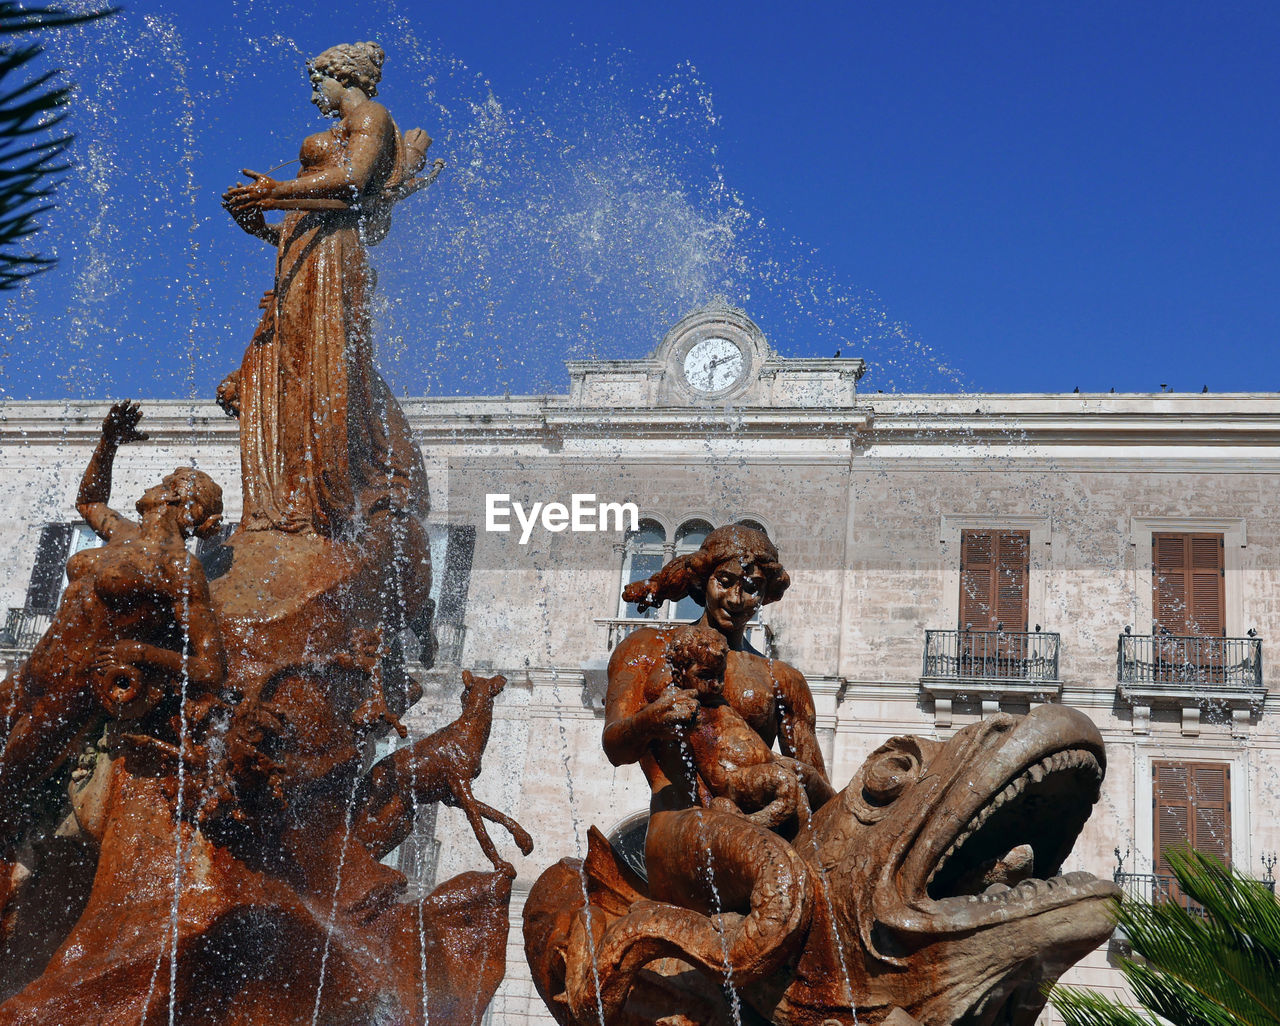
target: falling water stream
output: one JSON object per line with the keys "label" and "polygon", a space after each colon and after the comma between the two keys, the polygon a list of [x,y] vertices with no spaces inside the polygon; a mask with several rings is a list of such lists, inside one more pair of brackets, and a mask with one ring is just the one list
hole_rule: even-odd
{"label": "falling water stream", "polygon": [[311,1020],[311,1026],[319,1026],[321,1006],[327,968],[336,922],[343,876],[352,829],[356,798],[361,780],[360,774],[355,774],[353,778],[350,791],[347,797],[344,819],[344,828],[337,866],[334,876],[333,895],[327,918],[318,979]]}
{"label": "falling water stream", "polygon": [[[725,908],[716,879],[716,868],[714,854],[709,842],[701,851],[702,859],[701,869],[705,876],[711,895],[711,918],[720,942],[723,971],[723,988],[729,1001],[731,1018],[736,1026],[742,1026],[742,1015],[741,1002],[735,986],[731,954],[725,922]],[[680,752],[692,794],[696,794],[698,774],[691,745],[686,735],[680,737]],[[699,808],[695,813],[699,818],[700,826],[705,812]],[[699,832],[706,836],[706,831]]]}
{"label": "falling water stream", "polygon": [[[192,571],[193,556],[189,549],[184,553],[184,570],[181,602],[183,607],[181,653],[181,667],[179,675],[178,715],[179,721],[177,764],[177,791],[175,801],[174,824],[175,847],[174,858],[173,895],[170,912],[169,985],[168,1016],[169,1026],[174,1026],[177,999],[178,949],[180,922],[179,915],[186,858],[183,850],[187,748],[189,730],[188,711],[188,697],[190,678]],[[143,1019],[145,1023],[146,1010],[144,1006]],[[192,831],[192,845],[196,835]]]}

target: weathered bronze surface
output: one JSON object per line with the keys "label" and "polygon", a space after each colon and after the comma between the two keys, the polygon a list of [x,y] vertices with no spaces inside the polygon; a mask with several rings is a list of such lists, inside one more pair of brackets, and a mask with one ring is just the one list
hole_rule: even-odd
{"label": "weathered bronze surface", "polygon": [[[1108,936],[1114,886],[1085,874],[1057,875],[1097,797],[1106,762],[1099,732],[1084,714],[1061,706],[1041,706],[1024,718],[998,714],[963,729],[946,742],[898,736],[874,751],[839,795],[830,789],[814,734],[814,708],[805,680],[795,669],[750,650],[743,630],[761,604],[779,599],[789,583],[772,544],[760,533],[732,526],[711,532],[701,549],[624,590],[625,599],[651,605],[692,594],[706,609],[697,625],[640,629],[620,643],[610,660],[604,747],[614,764],[638,762],[653,788],[646,851],[647,881],[635,875],[594,829],[585,861],[565,859],[539,877],[524,908],[526,952],[538,990],[559,1022],[571,1026],[726,1026],[730,1023],[817,1026],[1004,1023],[1031,1026],[1044,1004],[1043,988]],[[779,770],[791,775],[795,789],[773,781]]]}
{"label": "weathered bronze surface", "polygon": [[[484,829],[484,818],[503,824],[526,854],[533,842],[517,823],[472,796],[502,679],[464,678],[463,715],[456,722],[368,767],[374,741],[403,726],[399,717],[422,693],[405,669],[399,639],[409,626],[430,650],[430,553],[420,517],[427,509],[425,472],[402,412],[373,366],[369,323],[370,275],[364,245],[386,233],[391,205],[435,177],[418,178],[430,140],[420,130],[401,135],[385,108],[373,101],[383,51],[366,42],[328,50],[310,63],[315,103],[337,124],[303,143],[302,172],[290,182],[260,176],[227,192],[226,205],[239,224],[277,246],[276,280],[241,368],[218,389],[221,403],[240,418],[246,520],[229,540],[230,568],[210,582],[184,541],[217,529],[222,493],[204,474],[180,469],[139,499],[140,525],[108,509],[112,460],[119,445],[144,441],[136,405],[116,404],[82,483],[78,509],[107,545],[72,557],[68,587],[49,631],[0,694],[5,721],[0,746],[0,934],[0,1024],[150,1023],[363,1026],[377,1022],[475,1026],[503,976],[512,870]],[[378,861],[406,838],[419,808],[437,801],[462,808],[494,869],[455,876],[422,900],[406,901],[406,877]],[[268,225],[263,210],[288,210],[281,225]]]}

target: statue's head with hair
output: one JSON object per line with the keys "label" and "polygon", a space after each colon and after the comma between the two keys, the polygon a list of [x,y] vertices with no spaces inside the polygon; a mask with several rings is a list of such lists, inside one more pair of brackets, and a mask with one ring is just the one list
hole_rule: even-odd
{"label": "statue's head with hair", "polygon": [[355,43],[335,45],[308,61],[308,70],[313,76],[318,74],[334,79],[344,86],[359,88],[369,99],[376,95],[386,54],[377,42],[368,41]]}
{"label": "statue's head with hair", "polygon": [[698,550],[675,558],[650,577],[628,584],[623,591],[624,601],[636,603],[640,612],[665,602],[690,597],[699,605],[705,605],[705,592],[707,581],[717,568],[734,559],[744,570],[753,566],[764,577],[764,585],[760,595],[760,604],[765,605],[780,599],[790,584],[789,576],[781,564],[776,548],[764,533],[755,529],[735,524],[718,528],[709,533]]}
{"label": "statue's head with hair", "polygon": [[677,687],[694,689],[701,695],[720,695],[723,690],[723,683],[729,646],[723,635],[712,628],[692,626],[677,630],[667,644],[666,657],[672,673],[672,682]]}

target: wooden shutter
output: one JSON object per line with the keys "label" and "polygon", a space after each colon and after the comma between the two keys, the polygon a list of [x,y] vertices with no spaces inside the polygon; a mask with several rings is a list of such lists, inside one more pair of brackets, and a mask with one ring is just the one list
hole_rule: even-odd
{"label": "wooden shutter", "polygon": [[1229,863],[1231,851],[1230,834],[1229,765],[1221,763],[1157,762],[1153,764],[1153,818],[1156,873],[1166,875],[1171,873],[1165,854],[1168,849],[1183,844]]}
{"label": "wooden shutter", "polygon": [[1152,535],[1153,557],[1153,632],[1180,636],[1225,637],[1224,540],[1222,534],[1156,533]]}
{"label": "wooden shutter", "polygon": [[1030,539],[1028,531],[986,531],[974,530],[961,533],[960,628],[969,626],[976,631],[992,631],[1002,624],[1006,632],[1023,632],[1027,630]]}
{"label": "wooden shutter", "polygon": [[992,600],[992,583],[995,573],[994,533],[989,531],[963,531],[961,537],[961,564],[959,617],[961,630],[967,627],[981,631],[994,629],[994,604]]}
{"label": "wooden shutter", "polygon": [[996,615],[997,623],[1002,624],[1005,631],[1026,632],[1028,618],[1029,532],[1003,532],[997,535]]}
{"label": "wooden shutter", "polygon": [[1225,637],[1225,586],[1223,561],[1224,551],[1224,539],[1222,535],[1191,535],[1189,539],[1190,557],[1189,617],[1188,630],[1191,635],[1205,637]]}
{"label": "wooden shutter", "polygon": [[459,626],[464,623],[476,538],[476,528],[470,525],[450,525],[439,594],[438,611],[438,622]]}
{"label": "wooden shutter", "polygon": [[24,606],[26,612],[32,614],[52,614],[56,609],[74,529],[70,523],[51,523],[43,526]]}

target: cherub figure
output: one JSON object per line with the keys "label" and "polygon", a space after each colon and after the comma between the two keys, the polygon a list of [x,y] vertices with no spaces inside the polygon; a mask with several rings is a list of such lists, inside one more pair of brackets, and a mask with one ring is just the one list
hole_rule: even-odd
{"label": "cherub figure", "polygon": [[695,692],[700,707],[686,738],[695,772],[711,793],[711,808],[745,815],[749,820],[771,830],[795,818],[807,823],[811,810],[803,783],[805,765],[774,752],[723,697],[725,668],[729,647],[724,635],[714,629],[692,626],[677,632],[667,645],[666,656],[671,668],[673,687]]}

